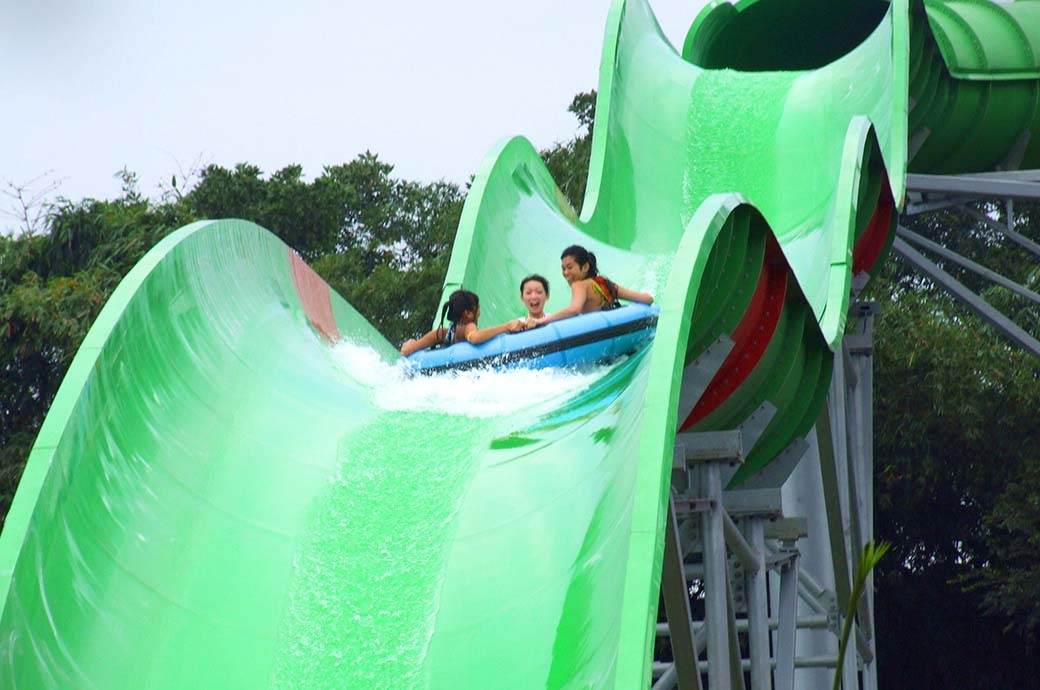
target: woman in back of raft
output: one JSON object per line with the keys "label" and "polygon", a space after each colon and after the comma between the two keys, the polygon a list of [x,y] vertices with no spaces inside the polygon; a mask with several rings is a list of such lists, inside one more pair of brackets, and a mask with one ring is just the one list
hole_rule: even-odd
{"label": "woman in back of raft", "polygon": [[528,327],[537,326],[586,313],[617,308],[621,306],[619,299],[646,304],[653,304],[653,296],[648,293],[631,290],[615,283],[599,275],[595,255],[579,245],[573,245],[566,248],[561,255],[561,268],[563,277],[571,287],[572,297],[570,305],[558,311],[533,320],[528,320]]}

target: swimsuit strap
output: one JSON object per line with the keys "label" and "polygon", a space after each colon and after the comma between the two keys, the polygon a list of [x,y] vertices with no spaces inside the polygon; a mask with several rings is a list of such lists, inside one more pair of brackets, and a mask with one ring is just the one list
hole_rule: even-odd
{"label": "swimsuit strap", "polygon": [[592,288],[600,297],[603,302],[602,310],[610,310],[622,306],[618,301],[616,293],[614,286],[601,276],[597,276],[592,279]]}

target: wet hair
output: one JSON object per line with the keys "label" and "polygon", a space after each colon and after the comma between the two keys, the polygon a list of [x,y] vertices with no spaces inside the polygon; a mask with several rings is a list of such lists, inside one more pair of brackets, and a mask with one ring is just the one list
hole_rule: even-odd
{"label": "wet hair", "polygon": [[561,261],[565,258],[569,256],[575,260],[579,266],[588,264],[589,268],[587,278],[599,278],[605,285],[607,291],[613,299],[613,304],[617,306],[618,292],[617,285],[604,276],[600,276],[598,272],[597,263],[594,253],[588,251],[583,247],[579,245],[571,245],[564,250],[561,255]]}
{"label": "wet hair", "polygon": [[596,259],[594,253],[588,251],[583,247],[579,245],[571,245],[564,250],[561,255],[561,260],[569,256],[573,258],[579,266],[589,264],[588,278],[592,278],[598,276],[598,271]]}
{"label": "wet hair", "polygon": [[456,324],[462,317],[466,311],[471,311],[476,312],[479,306],[479,297],[471,291],[461,289],[453,292],[442,307],[440,324],[442,328],[446,317],[451,324]]}
{"label": "wet hair", "polygon": [[522,296],[526,282],[536,281],[542,284],[543,287],[547,296],[549,295],[549,283],[546,278],[538,274],[532,274],[522,279],[520,283],[520,292]]}

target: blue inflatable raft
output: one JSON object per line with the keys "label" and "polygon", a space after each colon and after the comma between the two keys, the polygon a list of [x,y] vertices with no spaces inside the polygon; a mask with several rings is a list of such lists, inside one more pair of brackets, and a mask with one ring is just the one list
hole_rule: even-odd
{"label": "blue inflatable raft", "polygon": [[594,312],[558,321],[520,333],[500,335],[480,345],[465,343],[413,353],[405,361],[418,372],[426,374],[469,369],[481,367],[502,368],[526,367],[531,368],[566,367],[608,361],[633,352],[653,337],[659,311],[655,305],[631,304],[614,310]]}

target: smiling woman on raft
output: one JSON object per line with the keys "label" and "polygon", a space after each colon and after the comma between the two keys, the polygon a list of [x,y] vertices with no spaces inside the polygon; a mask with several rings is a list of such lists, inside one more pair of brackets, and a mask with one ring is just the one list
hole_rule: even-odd
{"label": "smiling woman on raft", "polygon": [[[479,296],[469,290],[455,290],[442,308],[440,326],[430,331],[418,339],[409,339],[402,344],[400,351],[402,355],[407,356],[421,350],[437,346],[446,347],[459,343],[467,342],[474,345],[480,344],[502,333],[523,331],[522,321],[518,319],[496,326],[480,329],[477,322],[480,316]],[[445,317],[449,321],[450,327],[444,328]]]}
{"label": "smiling woman on raft", "polygon": [[619,285],[598,274],[595,254],[578,245],[572,245],[564,250],[561,256],[562,275],[571,287],[572,297],[570,305],[558,311],[533,320],[528,320],[527,326],[532,327],[591,312],[614,309],[621,306],[619,299],[651,305],[655,299],[649,293],[634,291]]}

